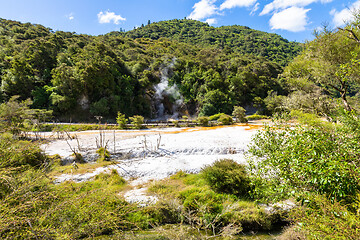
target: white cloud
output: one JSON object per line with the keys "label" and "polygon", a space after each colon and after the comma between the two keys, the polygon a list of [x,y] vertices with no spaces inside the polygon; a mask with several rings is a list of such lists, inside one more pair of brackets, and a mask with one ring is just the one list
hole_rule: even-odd
{"label": "white cloud", "polygon": [[290,7],[304,7],[309,5],[313,3],[320,2],[324,4],[327,3],[334,1],[332,0],[275,0],[270,3],[266,5],[260,14],[261,15],[269,14],[270,13],[276,10],[289,8]]}
{"label": "white cloud", "polygon": [[276,13],[271,17],[270,22],[271,29],[279,29],[286,30],[294,32],[297,32],[305,30],[305,26],[307,25],[307,12],[311,9],[307,9],[296,7],[291,7]]}
{"label": "white cloud", "polygon": [[254,15],[256,11],[257,12],[258,11],[260,4],[258,3],[256,3],[253,8],[251,12],[250,11],[250,15]]}
{"label": "white cloud", "polygon": [[196,20],[200,20],[209,17],[218,13],[217,11],[218,9],[214,3],[217,1],[215,0],[202,0],[199,2],[195,3],[193,7],[193,11],[188,17],[188,18]]}
{"label": "white cloud", "polygon": [[205,21],[205,22],[209,24],[210,25],[216,24],[217,23],[217,19],[214,18],[210,18]]}
{"label": "white cloud", "polygon": [[73,20],[74,19],[74,15],[75,14],[71,13],[67,15],[66,14],[66,18],[69,20]]}
{"label": "white cloud", "polygon": [[333,16],[333,24],[337,27],[344,25],[348,22],[352,21],[354,19],[353,12],[360,9],[360,0],[359,0],[355,2],[348,8],[344,8],[343,10],[339,11],[338,11],[334,9],[329,13]]}
{"label": "white cloud", "polygon": [[115,24],[120,24],[120,21],[124,21],[127,19],[125,18],[124,18],[119,15],[117,15],[113,12],[106,11],[105,13],[101,11],[97,14],[99,23],[103,24],[104,23],[108,23],[113,22]]}
{"label": "white cloud", "polygon": [[256,0],[225,0],[220,6],[220,10],[229,9],[237,7],[249,7],[253,5],[258,1]]}

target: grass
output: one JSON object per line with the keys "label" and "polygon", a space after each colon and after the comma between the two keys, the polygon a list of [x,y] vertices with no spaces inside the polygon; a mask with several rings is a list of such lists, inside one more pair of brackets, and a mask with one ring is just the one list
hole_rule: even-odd
{"label": "grass", "polygon": [[48,175],[51,177],[54,177],[63,174],[82,174],[86,173],[91,172],[100,167],[104,167],[116,164],[116,162],[108,161],[103,161],[95,162],[91,163],[77,164],[77,168],[72,165],[63,165],[65,166],[60,165],[60,161],[59,156],[53,156],[52,159],[56,163],[52,165],[51,170]]}
{"label": "grass", "polygon": [[177,208],[181,210],[179,213],[185,223],[203,230],[210,231],[214,234],[219,234],[224,236],[231,233],[236,234],[252,230],[259,231],[270,231],[279,219],[275,214],[265,213],[264,209],[254,202],[246,200],[242,200],[235,195],[216,192],[210,188],[205,179],[203,173],[197,174],[187,174],[181,171],[176,174],[166,179],[152,183],[148,190],[150,194],[155,194],[163,201],[168,202],[177,199]]}

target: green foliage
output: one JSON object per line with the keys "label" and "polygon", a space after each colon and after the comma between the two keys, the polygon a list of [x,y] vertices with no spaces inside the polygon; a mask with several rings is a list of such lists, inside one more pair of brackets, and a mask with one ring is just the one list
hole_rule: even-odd
{"label": "green foliage", "polygon": [[265,115],[264,115],[252,114],[254,115],[247,116],[246,119],[249,120],[256,120],[265,119],[269,119],[269,117]]}
{"label": "green foliage", "polygon": [[209,118],[205,116],[200,116],[202,117],[198,117],[197,120],[198,124],[202,125],[200,126],[206,126],[204,127],[208,126],[209,122]]}
{"label": "green foliage", "polygon": [[103,176],[93,181],[85,183],[66,183],[58,185],[54,185],[40,173],[28,173],[23,179],[19,179],[22,186],[17,187],[15,191],[2,200],[0,206],[0,214],[5,216],[0,219],[0,234],[1,238],[15,238],[19,239],[30,238],[50,238],[75,239],[89,237],[93,237],[112,234],[120,229],[134,228],[133,224],[129,222],[126,218],[135,208],[116,196],[115,192],[122,188],[124,184],[118,181],[113,181],[119,177],[112,174],[108,177]]}
{"label": "green foliage", "polygon": [[230,125],[234,122],[233,121],[232,117],[226,114],[223,114],[219,117],[218,122],[219,124],[224,125]]}
{"label": "green foliage", "polygon": [[155,40],[162,38],[168,38],[191,44],[222,49],[228,53],[235,52],[242,54],[248,54],[265,57],[272,61],[274,61],[284,65],[294,57],[301,50],[301,44],[294,42],[289,42],[278,35],[257,31],[244,26],[225,26],[217,28],[212,27],[205,23],[193,20],[181,19],[175,19],[175,20],[156,22],[146,26],[124,33],[113,32],[108,35],[122,35],[133,38],[149,38]]}
{"label": "green foliage", "polygon": [[118,124],[120,129],[124,129],[126,128],[126,124],[127,120],[126,119],[125,114],[118,112],[116,120],[117,124]]}
{"label": "green foliage", "polygon": [[156,193],[163,201],[171,203],[172,207],[178,210],[178,215],[187,223],[196,224],[196,227],[207,230],[211,230],[213,235],[216,233],[222,236],[232,236],[243,231],[256,230],[268,230],[272,228],[277,219],[274,215],[265,213],[263,209],[253,202],[239,201],[235,196],[217,192],[212,189],[204,179],[202,174],[186,174],[180,172],[168,179],[153,183],[149,189],[152,193]]}
{"label": "green foliage", "polygon": [[[288,42],[277,35],[264,33],[238,26],[214,28],[200,22],[191,20],[176,20],[151,24],[136,30],[136,40],[121,36],[134,33],[133,31],[126,33],[111,33],[104,36],[92,36],[61,32],[53,32],[39,25],[26,24],[0,19],[0,27],[5,30],[0,32],[0,63],[0,76],[3,82],[0,97],[7,101],[14,95],[19,95],[21,100],[29,98],[33,101],[32,107],[53,110],[55,117],[61,121],[89,121],[94,116],[103,116],[114,121],[119,111],[127,116],[140,115],[147,117],[156,117],[156,112],[153,106],[154,100],[154,88],[160,81],[164,68],[169,68],[168,77],[171,85],[176,85],[184,101],[183,111],[191,115],[198,113],[207,116],[222,112],[230,115],[234,106],[252,104],[256,97],[265,99],[269,90],[284,92],[284,86],[277,78],[282,71],[282,66],[299,51],[299,44]],[[175,31],[170,34],[160,26],[164,25]],[[174,101],[170,100],[167,109],[172,112]],[[196,28],[201,36],[195,36]],[[162,38],[164,34],[172,39]],[[282,55],[277,56],[274,51]],[[271,61],[276,60],[278,64]],[[151,29],[151,33],[146,32]]]}
{"label": "green foliage", "polygon": [[[348,97],[354,95],[358,92],[360,82],[358,81],[359,69],[359,61],[358,56],[360,52],[358,41],[356,39],[360,33],[356,21],[348,23],[345,29],[338,29],[330,32],[328,28],[324,28],[321,32],[317,32],[315,39],[307,43],[304,50],[301,55],[294,59],[285,70],[284,73],[288,83],[293,89],[300,90],[307,92],[312,92],[313,88],[320,87],[324,94],[334,97],[340,98],[343,106],[347,111],[351,111],[352,107],[348,103]],[[355,18],[359,18],[358,14]],[[352,37],[349,38],[349,33]]]}
{"label": "green foliage", "polygon": [[245,198],[249,198],[249,192],[251,189],[250,184],[250,180],[248,176],[244,165],[239,164],[232,160],[228,159],[224,159],[215,162],[215,163],[202,169],[202,173],[208,185],[214,190],[218,192],[224,193],[233,194],[239,197]]}
{"label": "green foliage", "polygon": [[47,159],[44,155],[39,147],[33,144],[29,141],[18,141],[13,139],[12,135],[4,133],[0,135],[0,168],[19,168],[19,171],[23,167],[29,167],[27,166],[36,167],[40,167],[41,165],[46,163]]}
{"label": "green foliage", "polygon": [[220,113],[216,114],[209,116],[209,121],[216,121],[225,113]]}
{"label": "green foliage", "polygon": [[110,154],[108,150],[106,148],[102,147],[100,148],[95,152],[99,154],[99,158],[97,160],[98,162],[105,161],[109,161],[110,159]]}
{"label": "green foliage", "polygon": [[100,180],[105,182],[109,184],[110,185],[118,185],[120,186],[125,185],[126,182],[124,178],[121,177],[115,169],[112,169],[110,173],[102,173],[100,174],[95,176],[95,180]]}
{"label": "green foliage", "polygon": [[0,200],[9,194],[16,190],[17,187],[21,186],[21,182],[16,175],[18,175],[29,169],[35,169],[49,164],[49,159],[44,155],[39,147],[29,141],[23,141],[15,140],[12,135],[7,133],[0,134]]}
{"label": "green foliage", "polygon": [[247,121],[246,116],[245,118],[245,114],[246,110],[240,106],[234,106],[234,109],[232,114],[237,120],[238,121],[242,123],[246,123]]}
{"label": "green foliage", "polygon": [[141,129],[143,127],[144,121],[144,117],[142,116],[136,115],[134,116],[129,118],[131,123],[135,129]]}
{"label": "green foliage", "polygon": [[[274,113],[283,111],[285,99],[285,96],[278,95],[276,92],[270,91],[272,92],[269,92],[267,97],[263,100],[266,108],[266,111],[271,115]],[[297,108],[300,109],[302,108]]]}
{"label": "green foliage", "polygon": [[253,155],[262,160],[259,161],[255,160],[252,165],[257,182],[255,185],[256,193],[260,195],[265,194],[271,198],[280,197],[288,197],[292,195],[298,196],[306,199],[309,194],[315,193],[324,194],[333,200],[337,199],[352,202],[356,193],[360,188],[358,177],[359,176],[358,145],[359,137],[358,132],[352,129],[358,129],[359,123],[356,116],[350,114],[346,114],[341,118],[339,118],[340,123],[335,125],[318,120],[308,114],[304,114],[299,120],[304,119],[307,125],[288,125],[284,123],[271,127],[267,127],[256,135],[250,151]]}
{"label": "green foliage", "polygon": [[18,96],[14,96],[6,103],[2,103],[0,106],[0,117],[1,123],[3,130],[8,131],[16,135],[19,135],[24,129],[25,131],[25,120],[30,119],[31,119],[32,113],[30,109],[29,108],[30,103],[31,105],[31,101],[29,100],[19,102],[18,100]]}
{"label": "green foliage", "polygon": [[290,214],[291,220],[298,222],[297,227],[306,237],[306,239],[360,239],[360,234],[358,230],[360,228],[360,221],[358,215],[348,209],[339,202],[337,201],[331,201],[323,196],[314,196],[308,203],[301,207],[293,210]]}

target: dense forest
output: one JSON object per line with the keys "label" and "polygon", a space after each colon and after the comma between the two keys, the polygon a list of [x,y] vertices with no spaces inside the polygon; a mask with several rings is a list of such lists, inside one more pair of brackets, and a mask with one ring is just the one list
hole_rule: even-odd
{"label": "dense forest", "polygon": [[[177,20],[155,23],[125,33],[115,32],[102,36],[91,36],[59,31],[55,32],[44,26],[1,19],[0,24],[0,60],[1,100],[6,101],[16,94],[20,100],[31,99],[33,108],[37,108],[53,110],[54,115],[61,120],[94,120],[94,116],[101,116],[107,119],[114,119],[119,111],[129,116],[137,114],[150,118],[157,118],[165,115],[172,116],[177,112],[183,115],[210,115],[222,112],[230,114],[235,106],[243,106],[249,109],[254,105],[259,107],[270,91],[285,95],[286,89],[277,76],[283,71],[283,66],[299,53],[301,45],[284,39],[277,35],[261,32],[238,26],[214,28],[203,23],[191,20]],[[192,31],[201,35],[191,35]]]}
{"label": "dense forest", "polygon": [[224,50],[227,54],[236,52],[237,53],[262,57],[275,62],[283,66],[293,59],[299,52],[301,48],[301,44],[294,42],[290,42],[278,35],[259,31],[251,29],[245,26],[224,26],[215,28],[205,23],[194,20],[180,20],[176,19],[168,21],[155,22],[127,32],[113,32],[108,35],[121,35],[135,39],[138,38],[149,38],[155,40],[163,37],[203,47],[208,47],[212,46]]}

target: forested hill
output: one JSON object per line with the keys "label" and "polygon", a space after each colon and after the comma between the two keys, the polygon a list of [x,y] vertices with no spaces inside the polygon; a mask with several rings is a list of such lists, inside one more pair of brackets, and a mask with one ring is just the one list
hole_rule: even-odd
{"label": "forested hill", "polygon": [[[33,108],[49,109],[53,111],[56,118],[64,121],[95,120],[95,116],[102,116],[106,119],[114,119],[119,111],[127,116],[142,115],[148,118],[156,118],[165,115],[171,116],[176,113],[194,115],[210,115],[222,112],[230,114],[235,106],[251,107],[254,103],[260,105],[270,91],[284,92],[284,87],[277,76],[284,70],[281,65],[264,57],[246,54],[226,48],[210,47],[205,44],[196,45],[167,38],[150,39],[146,38],[133,39],[116,33],[99,36],[93,36],[52,30],[40,25],[0,19],[0,78],[1,82],[0,101],[7,101],[17,95],[19,100],[31,99]],[[198,32],[196,25],[208,26],[194,21],[179,21],[194,24],[193,32]],[[158,25],[154,23],[145,28],[149,28]],[[290,55],[282,54],[290,59]]]}
{"label": "forested hill", "polygon": [[301,44],[296,42],[290,42],[279,35],[251,29],[244,26],[224,26],[215,28],[205,23],[199,21],[186,19],[180,20],[179,19],[151,23],[145,26],[140,27],[128,32],[113,32],[109,35],[116,35],[118,34],[135,39],[136,38],[149,38],[155,40],[164,37],[205,47],[214,46],[223,49],[227,52],[237,52],[243,54],[249,54],[264,57],[279,64],[284,66],[298,54],[301,48]]}

